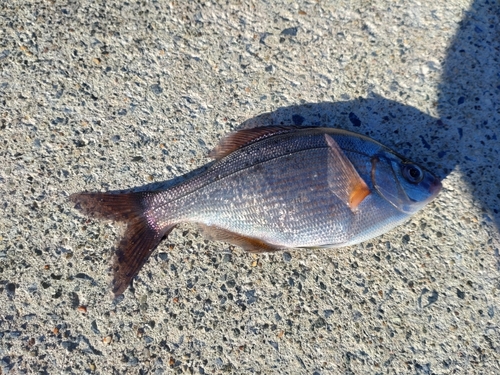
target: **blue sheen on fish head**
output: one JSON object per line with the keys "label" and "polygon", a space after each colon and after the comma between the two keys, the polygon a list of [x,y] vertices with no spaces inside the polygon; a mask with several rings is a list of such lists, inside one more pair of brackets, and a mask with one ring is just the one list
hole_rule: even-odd
{"label": "blue sheen on fish head", "polygon": [[424,168],[414,163],[404,159],[390,152],[383,151],[371,158],[372,163],[371,178],[374,187],[379,194],[399,210],[405,213],[412,214],[419,210],[436,197],[442,186],[440,180],[430,172]]}

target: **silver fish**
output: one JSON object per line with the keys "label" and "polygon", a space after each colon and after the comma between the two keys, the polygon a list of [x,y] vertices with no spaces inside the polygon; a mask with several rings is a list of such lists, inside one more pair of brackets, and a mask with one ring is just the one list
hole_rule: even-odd
{"label": "silver fish", "polygon": [[251,252],[273,251],[290,248],[332,248],[356,244],[382,234],[403,222],[433,199],[441,189],[441,181],[430,172],[368,137],[343,130],[328,128],[262,127],[238,131],[225,137],[210,155],[217,161],[204,172],[165,190],[122,193],[83,192],[71,195],[70,199],[85,213],[95,217],[127,222],[128,226],[116,252],[114,264],[112,289],[115,296],[122,294],[156,247],[180,222],[196,223],[209,238],[235,244]]}

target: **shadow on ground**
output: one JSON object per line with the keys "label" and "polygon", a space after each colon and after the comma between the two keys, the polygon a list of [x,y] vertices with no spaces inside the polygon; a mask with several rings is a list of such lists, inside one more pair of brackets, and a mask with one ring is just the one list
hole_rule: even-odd
{"label": "shadow on ground", "polygon": [[481,203],[484,212],[483,221],[493,220],[498,230],[500,226],[500,72],[500,3],[496,1],[476,1],[464,15],[457,33],[448,50],[443,69],[443,74],[439,90],[439,113],[448,131],[443,135],[447,144],[447,152],[451,154],[455,167],[459,167],[475,199]]}

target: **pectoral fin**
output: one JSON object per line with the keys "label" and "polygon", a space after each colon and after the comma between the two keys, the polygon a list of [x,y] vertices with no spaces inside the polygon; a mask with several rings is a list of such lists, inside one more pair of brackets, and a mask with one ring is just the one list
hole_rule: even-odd
{"label": "pectoral fin", "polygon": [[360,176],[358,172],[334,139],[329,135],[325,133],[325,139],[329,147],[330,152],[328,160],[328,183],[332,191],[336,195],[349,206],[352,211],[355,211],[361,202],[370,194],[370,190],[365,181]]}
{"label": "pectoral fin", "polygon": [[241,247],[245,250],[249,252],[256,253],[271,252],[278,251],[283,249],[274,245],[268,243],[262,240],[256,238],[248,237],[238,234],[216,226],[210,226],[202,224],[197,224],[207,238],[211,240],[216,240],[230,243]]}

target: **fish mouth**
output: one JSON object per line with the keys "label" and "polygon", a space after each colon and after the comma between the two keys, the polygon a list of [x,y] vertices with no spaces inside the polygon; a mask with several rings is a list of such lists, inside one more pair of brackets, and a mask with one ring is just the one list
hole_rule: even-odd
{"label": "fish mouth", "polygon": [[428,183],[428,187],[429,195],[424,199],[420,201],[415,201],[408,198],[411,202],[411,204],[407,206],[407,210],[402,210],[403,212],[410,213],[414,213],[421,209],[435,198],[438,194],[442,188],[442,184],[439,178],[432,176],[433,178],[432,182]]}
{"label": "fish mouth", "polygon": [[435,177],[434,176],[434,180],[431,184],[429,188],[429,191],[432,197],[434,197],[439,193],[442,188],[442,184],[439,178]]}

